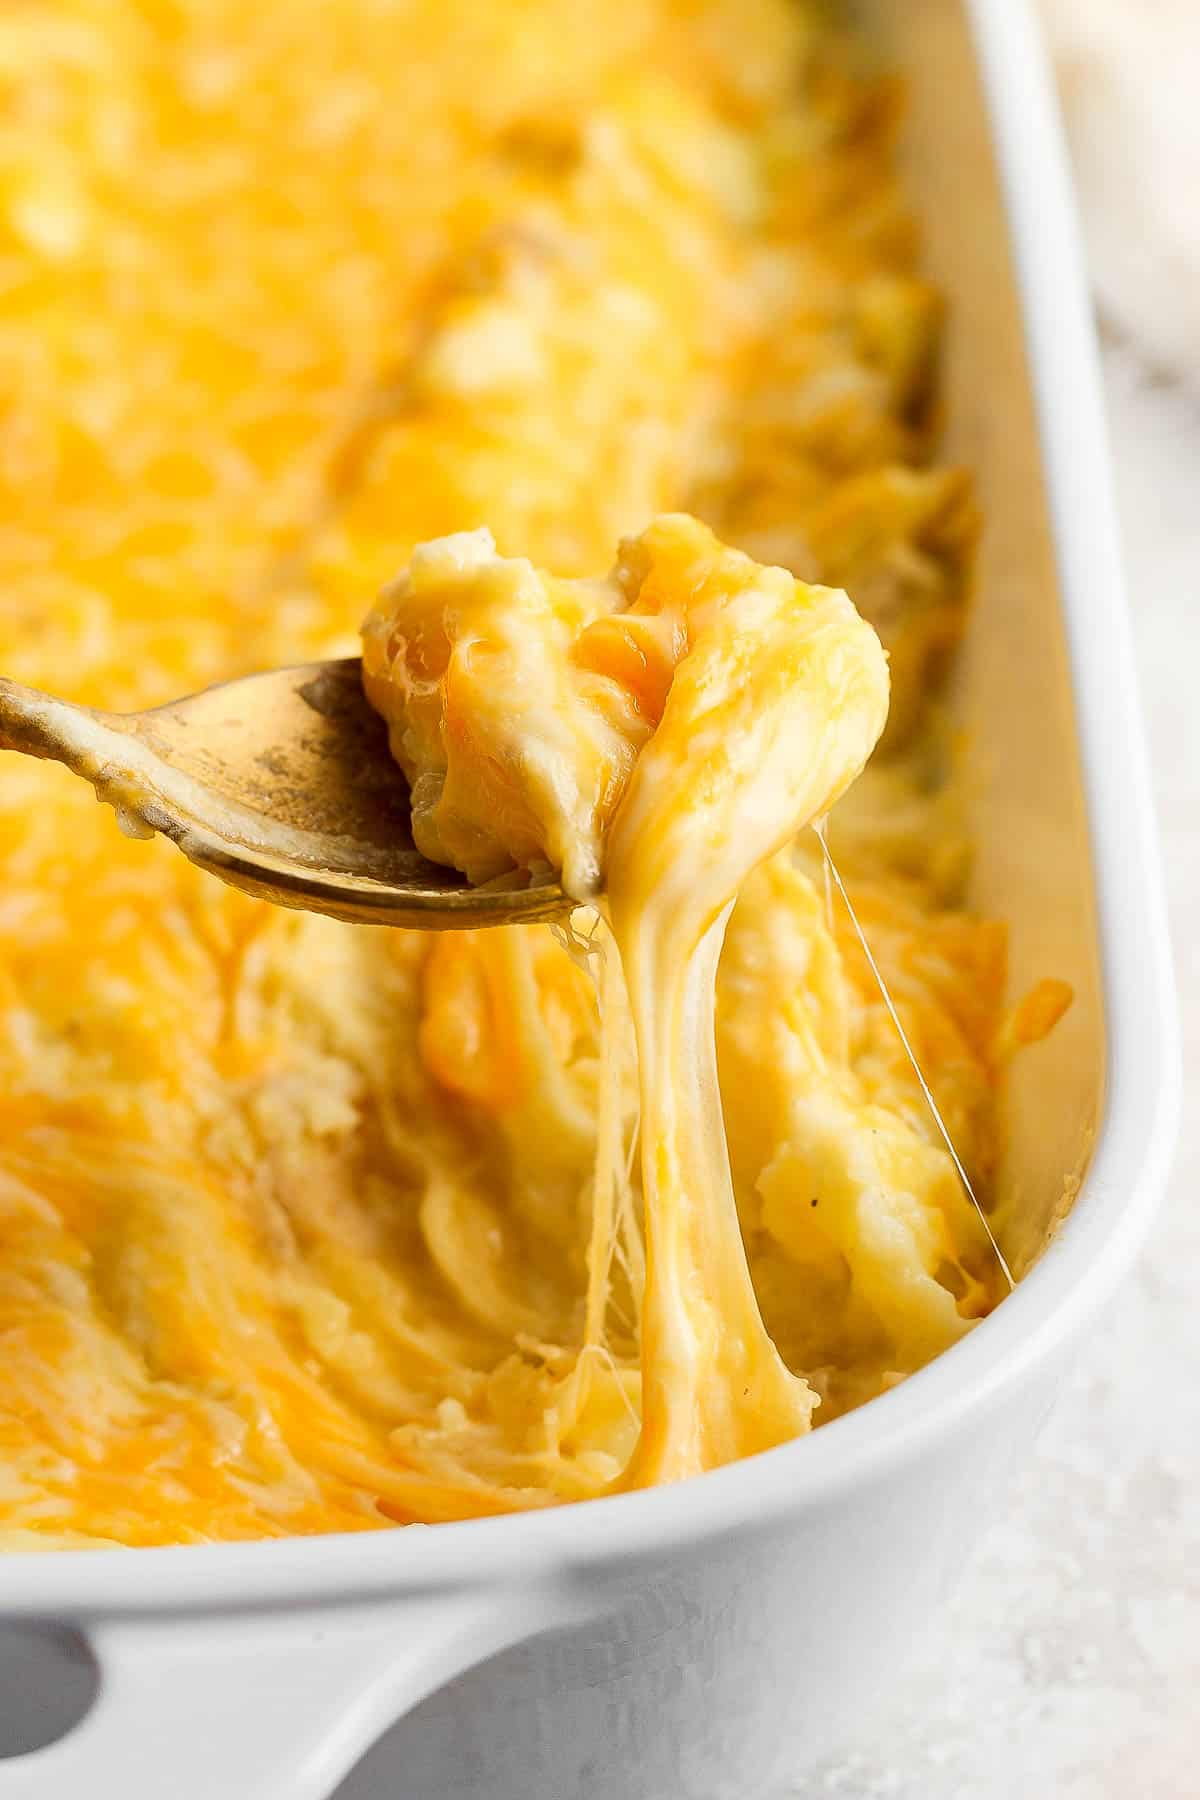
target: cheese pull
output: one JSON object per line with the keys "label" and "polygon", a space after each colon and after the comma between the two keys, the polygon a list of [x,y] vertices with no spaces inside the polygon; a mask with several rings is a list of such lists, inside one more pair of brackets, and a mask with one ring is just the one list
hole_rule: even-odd
{"label": "cheese pull", "polygon": [[425,545],[376,606],[363,631],[366,692],[389,723],[391,745],[413,788],[414,834],[422,851],[478,880],[549,862],[573,898],[596,901],[620,954],[637,1039],[647,1267],[642,1310],[643,1423],[620,1486],[676,1480],[785,1440],[807,1430],[816,1395],[785,1367],[761,1320],[738,1223],[717,1084],[714,1031],[715,974],[729,909],[750,872],[806,825],[822,816],[861,770],[887,719],[888,666],[878,639],[842,592],[807,585],[723,546],[707,528],[685,515],[666,515],[626,542],[607,581],[561,581],[499,554],[486,531]]}

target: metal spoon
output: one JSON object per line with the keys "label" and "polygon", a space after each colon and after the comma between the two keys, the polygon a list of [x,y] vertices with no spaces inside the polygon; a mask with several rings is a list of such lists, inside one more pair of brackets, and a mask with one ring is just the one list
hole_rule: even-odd
{"label": "metal spoon", "polygon": [[229,682],[143,713],[117,714],[85,708],[0,678],[0,747],[58,761],[94,784],[98,797],[114,805],[123,828],[135,837],[163,833],[199,866],[259,898],[352,921],[418,928],[469,928],[560,918],[571,906],[552,876],[517,875],[473,889],[456,872],[429,862],[413,847],[408,785],[389,753],[386,728],[363,696],[359,659],[343,659],[276,670]]}

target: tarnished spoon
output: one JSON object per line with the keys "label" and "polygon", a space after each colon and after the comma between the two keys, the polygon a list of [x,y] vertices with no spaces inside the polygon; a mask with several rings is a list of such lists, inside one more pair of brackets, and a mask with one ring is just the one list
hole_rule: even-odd
{"label": "tarnished spoon", "polygon": [[427,861],[413,846],[407,782],[389,754],[386,729],[363,695],[359,659],[343,659],[276,670],[235,680],[142,713],[118,714],[83,708],[0,677],[0,748],[58,761],[93,784],[99,797],[115,806],[123,828],[136,837],[161,832],[197,864],[240,889],[284,906],[321,912],[344,920],[420,928],[468,928],[560,918],[570,905],[550,873],[472,888],[455,872]]}

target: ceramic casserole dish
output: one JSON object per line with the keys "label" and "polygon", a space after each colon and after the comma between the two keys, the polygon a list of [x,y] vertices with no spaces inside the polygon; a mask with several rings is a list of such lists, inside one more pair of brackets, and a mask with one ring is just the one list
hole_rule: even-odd
{"label": "ceramic casserole dish", "polygon": [[[680,1486],[526,1515],[395,1532],[221,1547],[9,1555],[0,1568],[0,1800],[73,1800],[82,1793],[147,1800],[549,1800],[750,1800],[861,1732],[872,1693],[903,1665],[979,1532],[1004,1504],[1005,1481],[1029,1448],[1071,1357],[1130,1268],[1166,1173],[1179,1085],[1169,955],[1105,460],[1094,347],[1048,70],[1025,0],[868,0],[862,19],[910,82],[909,184],[926,232],[927,263],[950,297],[946,452],[976,471],[986,520],[979,587],[957,698],[974,747],[977,902],[1010,922],[1013,991],[1048,973],[1070,980],[1077,999],[1060,1029],[1024,1057],[1011,1092],[1007,1183],[1025,1234],[1009,1253],[1032,1266],[1013,1294],[962,1343],[894,1390],[807,1438]],[[68,1687],[91,1700],[72,1730],[47,1744]]]}

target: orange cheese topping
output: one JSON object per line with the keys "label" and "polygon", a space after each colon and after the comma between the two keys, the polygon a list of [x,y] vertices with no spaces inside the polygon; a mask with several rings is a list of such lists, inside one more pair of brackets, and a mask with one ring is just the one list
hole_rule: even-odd
{"label": "orange cheese topping", "polygon": [[[145,705],[239,671],[354,648],[365,602],[428,539],[490,527],[499,553],[573,581],[605,567],[617,540],[683,507],[762,560],[849,590],[892,654],[891,782],[906,794],[905,830],[855,836],[872,936],[973,1173],[992,1160],[1003,934],[944,908],[949,890],[913,877],[939,816],[907,777],[903,755],[924,729],[923,697],[959,628],[974,519],[965,476],[927,466],[939,304],[915,265],[915,233],[891,163],[898,99],[795,0],[524,0],[501,11],[466,0],[155,0],[15,0],[0,13],[1,669],[99,706]],[[599,1034],[596,989],[620,984],[541,929],[432,941],[270,911],[205,879],[163,844],[134,845],[64,772],[0,758],[0,1541],[10,1545],[180,1542],[378,1527],[587,1497],[622,1478],[640,1434],[646,1253],[641,1179],[626,1177],[637,1112],[628,1033]],[[758,1310],[783,1362],[832,1415],[918,1365],[992,1302],[985,1261],[853,948],[786,851],[749,879],[733,912],[716,987],[716,1042],[737,1212]],[[574,674],[619,687],[653,724],[673,649],[651,626],[598,620]]]}

